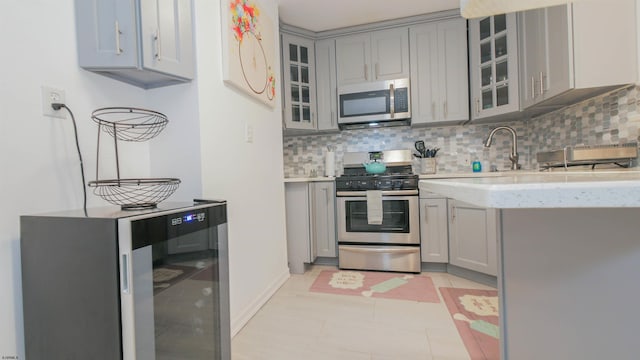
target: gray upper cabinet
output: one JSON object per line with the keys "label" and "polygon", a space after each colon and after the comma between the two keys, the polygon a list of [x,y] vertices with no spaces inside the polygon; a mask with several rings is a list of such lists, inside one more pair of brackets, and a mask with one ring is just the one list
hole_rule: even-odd
{"label": "gray upper cabinet", "polygon": [[316,88],[317,110],[317,127],[319,131],[325,131],[338,130],[337,115],[337,88],[336,71],[335,48],[335,39],[327,39],[325,40],[319,40],[315,42],[316,70]]}
{"label": "gray upper cabinet", "polygon": [[409,28],[410,37],[412,125],[425,125],[461,122],[469,119],[468,75],[467,52],[467,29],[465,19],[454,19],[415,25]]}
{"label": "gray upper cabinet", "polygon": [[519,92],[519,84],[518,43],[516,17],[515,13],[511,13],[469,20],[469,58],[471,98],[471,120],[486,119],[495,119],[499,116],[507,118],[509,114],[514,115],[519,114],[520,107]]}
{"label": "gray upper cabinet", "polygon": [[388,80],[409,77],[409,49],[408,32],[406,27],[401,27],[385,30],[374,31],[362,34],[343,36],[336,39],[337,85],[343,85],[382,80]]}
{"label": "gray upper cabinet", "polygon": [[286,130],[316,130],[316,98],[314,41],[306,38],[287,34],[282,34],[282,49],[283,103],[284,125]]}
{"label": "gray upper cabinet", "polygon": [[194,77],[194,61],[191,0],[135,0],[75,0],[79,65],[85,69],[144,88],[151,88],[189,81]]}
{"label": "gray upper cabinet", "polygon": [[610,3],[588,1],[540,9],[531,10],[518,14],[519,51],[521,64],[520,81],[520,92],[522,109],[534,107],[540,108],[566,105],[617,87],[636,82],[638,77],[637,55],[636,9],[634,0],[619,0],[613,7]]}

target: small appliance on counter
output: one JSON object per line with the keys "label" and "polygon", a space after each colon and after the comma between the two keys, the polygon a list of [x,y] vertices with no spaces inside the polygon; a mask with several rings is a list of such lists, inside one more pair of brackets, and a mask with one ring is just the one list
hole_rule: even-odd
{"label": "small appliance on counter", "polygon": [[[348,269],[390,271],[419,273],[421,264],[420,253],[418,177],[412,170],[412,154],[410,150],[390,150],[388,151],[356,152],[345,153],[343,158],[344,174],[336,178],[336,185],[339,268]],[[380,173],[371,173],[364,166],[368,163],[384,163],[384,171]]]}
{"label": "small appliance on counter", "polygon": [[638,158],[638,143],[633,142],[629,143],[591,146],[567,146],[559,150],[544,152],[539,152],[535,155],[541,169],[547,169],[559,167],[583,166],[588,165],[594,168],[598,165],[603,164],[614,164],[623,167],[629,167],[634,159]]}
{"label": "small appliance on counter", "polygon": [[153,359],[230,360],[230,325],[226,202],[197,200],[192,203],[166,203],[151,209],[122,211],[119,207],[90,208],[85,210],[21,216],[21,250],[25,345],[27,359]]}

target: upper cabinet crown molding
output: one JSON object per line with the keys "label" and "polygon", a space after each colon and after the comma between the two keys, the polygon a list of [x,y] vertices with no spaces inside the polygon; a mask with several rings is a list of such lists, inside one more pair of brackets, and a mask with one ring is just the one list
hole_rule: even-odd
{"label": "upper cabinet crown molding", "polygon": [[143,88],[151,88],[185,82],[193,79],[195,71],[194,62],[192,4],[191,0],[173,0],[169,1],[149,0],[75,0],[76,27],[79,63],[80,67]]}

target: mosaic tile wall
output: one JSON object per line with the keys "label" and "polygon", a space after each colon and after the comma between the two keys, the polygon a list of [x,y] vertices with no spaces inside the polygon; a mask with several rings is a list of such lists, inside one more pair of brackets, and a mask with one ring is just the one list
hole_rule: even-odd
{"label": "mosaic tile wall", "polygon": [[[424,140],[427,148],[439,147],[437,173],[471,172],[470,160],[479,159],[485,172],[493,165],[502,170],[510,168],[509,156],[511,145],[511,135],[505,131],[496,133],[493,144],[489,149],[484,148],[482,143],[492,128],[498,125],[507,125],[515,129],[518,135],[518,151],[523,169],[537,169],[535,154],[541,151],[555,150],[567,145],[594,145],[640,141],[640,87],[635,86],[608,93],[530,120],[515,121],[497,124],[455,126],[424,128],[396,127],[392,128],[342,131],[336,134],[289,136],[284,138],[284,155],[285,177],[306,177],[315,169],[318,175],[324,175],[324,157],[328,146],[335,147],[336,175],[342,174],[342,156],[345,152],[396,149],[414,149],[414,141]],[[420,171],[416,161],[414,170]]]}
{"label": "mosaic tile wall", "polygon": [[[632,86],[589,99],[582,102],[530,120],[529,127],[532,154],[542,151],[555,150],[566,145],[597,145],[640,142],[640,87]],[[531,166],[536,169],[537,165],[534,155]],[[633,166],[638,166],[637,161]]]}

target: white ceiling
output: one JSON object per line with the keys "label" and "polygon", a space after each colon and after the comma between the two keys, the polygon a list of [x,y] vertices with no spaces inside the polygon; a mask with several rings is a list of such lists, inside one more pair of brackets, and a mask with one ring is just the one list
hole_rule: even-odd
{"label": "white ceiling", "polygon": [[429,13],[439,11],[459,8],[459,0],[277,0],[279,5],[279,13],[280,19],[283,23],[316,32],[356,25]]}

